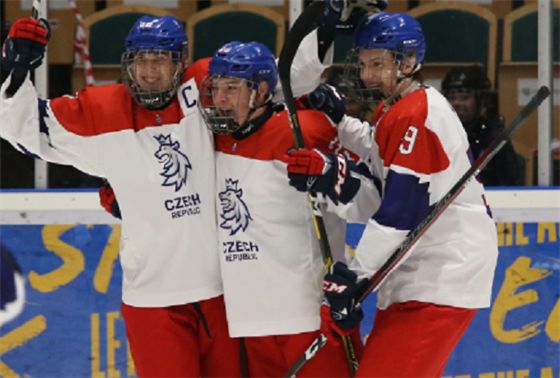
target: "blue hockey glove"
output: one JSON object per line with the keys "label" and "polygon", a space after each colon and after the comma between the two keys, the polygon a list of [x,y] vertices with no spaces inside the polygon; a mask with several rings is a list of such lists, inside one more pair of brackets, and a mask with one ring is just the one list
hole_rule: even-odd
{"label": "blue hockey glove", "polygon": [[48,22],[44,19],[37,20],[31,19],[19,19],[13,24],[3,47],[2,56],[2,65],[8,72],[15,68],[19,73],[23,73],[26,75],[28,71],[33,70],[40,66],[44,57],[46,46],[50,37],[50,27]]}
{"label": "blue hockey glove", "polygon": [[332,122],[336,124],[340,123],[346,111],[346,98],[337,88],[327,84],[320,84],[316,89],[307,96],[307,100],[311,108],[322,112],[327,115]]}
{"label": "blue hockey glove", "polygon": [[387,8],[387,0],[326,0],[327,4],[324,12],[317,21],[321,29],[331,32],[345,34],[353,34],[363,16],[368,12],[380,12]]}
{"label": "blue hockey glove", "polygon": [[109,183],[107,183],[102,187],[101,187],[99,191],[100,203],[103,208],[109,213],[115,217],[115,218],[122,219],[120,209],[113,190]]}
{"label": "blue hockey glove", "polygon": [[351,334],[356,327],[358,327],[364,316],[362,308],[357,302],[359,290],[368,280],[357,281],[357,275],[341,262],[337,262],[330,267],[329,272],[324,279],[323,290],[325,295],[321,311],[321,332],[328,338],[337,342],[335,337],[333,337],[335,333],[340,336],[347,336]]}
{"label": "blue hockey glove", "polygon": [[288,165],[287,167],[289,180],[289,184],[297,189],[298,191],[305,192],[309,191],[322,193],[326,195],[337,205],[339,201],[345,204],[349,202],[355,195],[359,189],[360,185],[360,179],[353,174],[352,170],[356,165],[354,161],[341,154],[325,154],[316,149],[310,150],[304,149],[293,151],[285,156],[284,160]]}

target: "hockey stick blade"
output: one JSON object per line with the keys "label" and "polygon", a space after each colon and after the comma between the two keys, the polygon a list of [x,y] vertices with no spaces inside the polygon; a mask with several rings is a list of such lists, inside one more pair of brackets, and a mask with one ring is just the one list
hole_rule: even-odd
{"label": "hockey stick blade", "polygon": [[[25,68],[19,66],[15,66],[11,73],[11,80],[10,84],[6,90],[6,94],[7,98],[12,98],[13,96],[24,82],[27,76],[28,72]],[[33,0],[32,11],[31,19],[39,20],[40,6],[40,0]]]}
{"label": "hockey stick blade", "polygon": [[[542,86],[530,101],[513,120],[498,136],[475,162],[471,167],[445,195],[435,204],[433,209],[417,228],[413,230],[384,264],[362,289],[357,304],[361,304],[364,301],[368,294],[377,289],[382,282],[395,267],[402,258],[449,205],[462,191],[471,179],[475,177],[488,163],[491,159],[503,146],[523,124],[527,119],[540,105],[550,94],[549,88]],[[303,355],[298,361],[299,365],[297,369],[292,368],[284,377],[293,377],[297,371],[303,367],[307,361]],[[312,346],[318,343],[323,334],[313,342]]]}
{"label": "hockey stick blade", "polygon": [[[38,20],[39,18],[40,10],[40,6],[41,0],[33,0],[32,9],[32,19]],[[45,1],[47,0],[43,0]]]}
{"label": "hockey stick blade", "polygon": [[296,362],[292,367],[284,376],[284,378],[293,378],[298,371],[310,360],[314,357],[317,353],[327,342],[327,338],[322,334],[310,345],[310,346],[304,353]]}

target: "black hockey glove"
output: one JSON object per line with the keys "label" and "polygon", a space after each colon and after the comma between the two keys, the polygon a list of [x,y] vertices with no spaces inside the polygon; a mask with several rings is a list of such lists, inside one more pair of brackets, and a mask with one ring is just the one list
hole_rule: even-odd
{"label": "black hockey glove", "polygon": [[387,8],[387,0],[326,0],[327,4],[324,12],[317,21],[319,26],[323,31],[327,31],[331,33],[352,34],[356,29],[361,19],[369,12],[380,12]]}
{"label": "black hockey glove", "polygon": [[340,336],[347,336],[352,333],[355,328],[358,327],[364,316],[362,308],[357,302],[359,289],[368,282],[365,280],[357,281],[357,275],[341,262],[337,262],[330,267],[329,272],[324,279],[323,289],[325,297],[321,309],[321,331],[327,338],[337,341],[333,336],[333,331]]}
{"label": "black hockey glove", "polygon": [[286,155],[284,160],[288,165],[287,167],[289,180],[289,184],[297,189],[298,191],[305,192],[309,191],[322,193],[326,195],[337,205],[339,200],[344,204],[349,202],[355,195],[359,189],[360,185],[360,179],[352,170],[356,165],[354,161],[341,154],[325,154],[316,149],[310,150],[305,149],[293,151]]}
{"label": "black hockey glove", "polygon": [[37,20],[24,18],[17,20],[11,28],[8,36],[3,47],[2,56],[2,66],[8,71],[15,70],[14,73],[26,75],[28,71],[33,70],[40,66],[44,57],[46,46],[51,36],[49,23],[44,19]]}
{"label": "black hockey glove", "polygon": [[340,123],[346,111],[346,98],[337,88],[327,84],[320,84],[316,89],[307,96],[307,100],[311,108],[322,112],[327,115],[332,122],[336,124]]}

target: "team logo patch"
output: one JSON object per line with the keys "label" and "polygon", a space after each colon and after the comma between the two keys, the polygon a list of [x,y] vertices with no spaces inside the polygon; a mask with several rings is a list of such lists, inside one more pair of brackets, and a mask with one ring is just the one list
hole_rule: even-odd
{"label": "team logo patch", "polygon": [[241,198],[243,194],[243,190],[238,188],[238,180],[226,179],[226,190],[218,194],[221,202],[222,210],[221,218],[225,220],[220,225],[221,228],[230,230],[230,235],[234,235],[237,231],[241,230],[245,231],[250,221],[252,221],[248,208]]}
{"label": "team logo patch", "polygon": [[163,166],[163,172],[159,174],[165,178],[162,186],[175,186],[175,191],[178,191],[182,186],[186,184],[188,172],[192,167],[187,156],[180,151],[180,143],[172,141],[170,135],[164,136],[165,135],[153,136],[159,142],[160,147],[154,155]]}

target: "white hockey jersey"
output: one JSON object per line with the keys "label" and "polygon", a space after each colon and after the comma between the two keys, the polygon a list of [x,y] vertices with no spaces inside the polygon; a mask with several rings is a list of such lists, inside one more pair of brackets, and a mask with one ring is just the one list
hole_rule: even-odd
{"label": "white hockey jersey", "polygon": [[[286,110],[273,116],[259,129],[245,140],[236,140],[230,135],[221,135],[216,137],[218,197],[220,256],[227,314],[230,334],[234,337],[242,337],[293,334],[318,330],[320,325],[319,313],[322,296],[322,280],[325,272],[307,194],[298,192],[288,184],[286,164],[281,160],[287,151],[295,145]],[[315,111],[298,112],[307,147],[333,153],[338,150],[336,131],[322,113]]]}
{"label": "white hockey jersey", "polygon": [[[383,178],[383,199],[380,207],[368,223],[356,251],[356,256],[350,267],[362,278],[369,278],[377,271],[405,238],[408,232],[416,228],[429,212],[434,204],[455,184],[470,167],[470,150],[466,134],[458,118],[445,98],[435,88],[421,87],[405,96],[390,107],[379,107],[374,117],[374,128],[345,116],[339,127],[339,136],[345,147],[370,160],[372,171]],[[492,284],[498,253],[496,228],[485,201],[483,185],[473,179],[462,192],[426,232],[379,288],[378,307],[385,310],[389,305],[413,300],[465,308],[481,308],[490,306]]]}
{"label": "white hockey jersey", "polygon": [[115,191],[123,217],[120,258],[123,269],[123,303],[140,307],[162,307],[200,301],[222,294],[216,239],[216,211],[214,197],[215,185],[213,137],[205,126],[196,106],[198,91],[193,78],[181,86],[176,99],[162,111],[151,111],[137,105],[123,86],[117,84],[85,89],[75,97],[64,97],[47,101],[39,100],[30,81],[26,80],[12,99],[2,99],[2,113],[1,136],[11,142],[15,147],[48,161],[71,165],[90,174],[107,178]]}
{"label": "white hockey jersey", "polygon": [[[0,92],[0,136],[10,142],[16,149],[50,162],[71,165],[89,174],[107,178],[111,184],[118,200],[123,219],[120,249],[120,259],[123,270],[123,303],[138,307],[162,307],[195,302],[223,294],[219,263],[215,195],[215,157],[213,136],[207,129],[197,107],[198,86],[190,66],[172,104],[162,110],[149,110],[137,105],[121,84],[87,88],[74,97],[68,96],[47,101],[39,100],[28,77],[12,99],[6,98],[5,91],[12,78],[7,79]],[[317,35],[311,32],[302,43],[291,70],[296,84],[293,89],[295,95],[306,93],[314,89],[322,72],[331,63],[332,48],[323,64],[317,57]]]}

